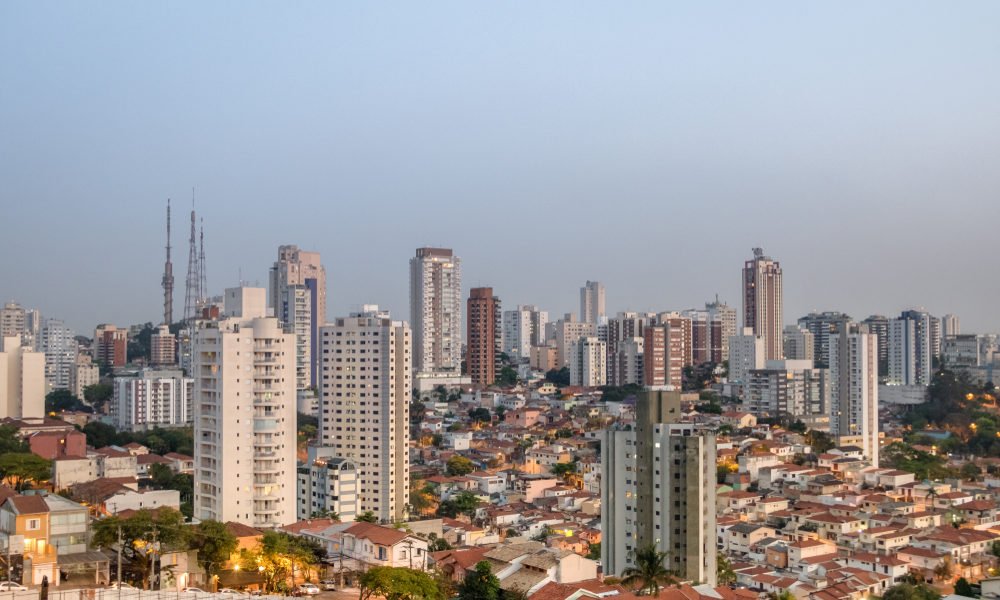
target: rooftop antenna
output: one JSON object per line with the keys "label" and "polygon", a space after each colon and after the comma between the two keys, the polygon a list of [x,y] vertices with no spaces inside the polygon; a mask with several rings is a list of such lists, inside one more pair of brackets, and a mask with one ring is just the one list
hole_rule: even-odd
{"label": "rooftop antenna", "polygon": [[196,214],[194,208],[194,188],[192,188],[192,208],[190,216],[189,258],[186,282],[184,316],[184,320],[192,320],[197,318],[197,308],[200,298],[199,287],[201,279],[198,258],[196,235]]}
{"label": "rooftop antenna", "polygon": [[206,265],[204,245],[204,235],[203,218],[201,218],[200,239],[200,246],[198,262],[199,270],[199,302],[200,306],[204,306],[208,304],[208,295],[207,280]]}
{"label": "rooftop antenna", "polygon": [[172,304],[174,279],[172,271],[171,250],[171,211],[170,200],[169,197],[167,202],[166,223],[166,231],[167,235],[166,252],[166,258],[164,267],[164,271],[161,283],[164,294],[164,325],[171,326],[173,319],[173,308]]}

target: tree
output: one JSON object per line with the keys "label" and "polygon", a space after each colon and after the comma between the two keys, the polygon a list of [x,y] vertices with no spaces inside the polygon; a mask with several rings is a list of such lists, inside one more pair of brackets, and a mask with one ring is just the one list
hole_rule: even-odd
{"label": "tree", "polygon": [[937,565],[936,565],[933,571],[935,576],[940,579],[943,580],[950,578],[953,573],[953,567],[950,558],[946,557]]}
{"label": "tree", "polygon": [[732,564],[724,553],[718,551],[717,556],[717,578],[718,584],[727,586],[736,582],[737,577],[732,567]]}
{"label": "tree", "polygon": [[826,432],[815,430],[809,430],[805,436],[806,442],[811,446],[814,453],[818,454],[822,454],[835,447],[836,445],[831,436]]}
{"label": "tree", "polygon": [[622,585],[637,589],[641,594],[658,595],[660,588],[666,586],[675,585],[678,581],[669,569],[664,566],[668,557],[668,553],[659,551],[651,544],[638,550],[635,555],[635,566],[627,568],[622,572]]}
{"label": "tree", "polygon": [[48,393],[45,398],[45,410],[47,413],[52,412],[61,412],[67,410],[74,411],[93,412],[93,409],[85,404],[68,390],[64,389],[59,389]]}
{"label": "tree", "polygon": [[501,596],[500,580],[493,574],[490,563],[486,561],[480,561],[475,566],[474,570],[467,573],[459,589],[458,600],[499,600]]}
{"label": "tree", "polygon": [[496,378],[495,384],[504,387],[510,387],[515,386],[518,382],[518,376],[516,370],[509,366],[504,366]]}
{"label": "tree", "polygon": [[209,577],[219,572],[220,568],[230,557],[237,548],[238,540],[226,527],[223,523],[213,520],[204,520],[195,528],[191,532],[192,539],[189,548],[197,551],[198,562]]}
{"label": "tree", "polygon": [[459,476],[466,475],[474,471],[475,467],[471,460],[461,455],[456,454],[450,457],[446,464],[446,472],[448,476]]}
{"label": "tree", "polygon": [[266,531],[257,547],[249,550],[245,549],[241,552],[242,567],[249,571],[256,570],[264,577],[265,589],[272,591],[284,591],[289,588],[288,578],[294,575],[296,571],[308,571],[325,557],[325,552],[319,544],[305,537],[293,536],[284,532]]}
{"label": "tree", "polygon": [[780,592],[772,592],[767,596],[772,600],[796,600],[796,597],[788,590],[783,590]]}
{"label": "tree", "polygon": [[96,421],[89,421],[82,429],[87,439],[87,444],[95,448],[102,448],[117,443],[117,431],[112,425]]}
{"label": "tree", "polygon": [[940,600],[940,594],[924,584],[919,584],[901,583],[887,589],[883,595],[881,600]]}
{"label": "tree", "polygon": [[86,386],[83,388],[84,400],[96,409],[101,407],[111,399],[113,395],[113,386],[109,383],[99,383]]}
{"label": "tree", "polygon": [[470,409],[468,413],[469,416],[472,421],[484,422],[488,423],[492,421],[492,416],[489,410],[482,407],[478,407],[480,408]]}
{"label": "tree", "polygon": [[17,428],[11,425],[0,425],[0,454],[11,453],[25,453],[30,451],[27,442],[20,436]]}
{"label": "tree", "polygon": [[954,594],[961,596],[974,597],[975,595],[974,591],[970,583],[964,577],[960,577],[956,582],[954,588]]}
{"label": "tree", "polygon": [[589,543],[588,549],[588,553],[586,558],[597,561],[600,561],[601,555],[601,543],[599,542]]}
{"label": "tree", "polygon": [[52,465],[51,461],[37,455],[29,453],[18,453],[10,452],[0,455],[0,480],[5,480],[15,491],[20,492],[30,488],[34,484],[50,480]]}
{"label": "tree", "polygon": [[360,600],[373,600],[378,597],[387,600],[444,600],[444,596],[433,578],[425,572],[401,567],[372,567],[360,577]]}
{"label": "tree", "polygon": [[180,512],[166,507],[160,507],[155,512],[144,509],[127,518],[123,518],[113,515],[93,522],[93,530],[92,547],[118,548],[118,535],[120,527],[122,541],[121,548],[123,557],[127,559],[127,569],[124,579],[134,582],[139,581],[145,588],[149,582],[146,579],[150,569],[154,536],[160,544],[161,552],[183,549],[187,547],[189,531],[184,525],[184,517]]}
{"label": "tree", "polygon": [[982,469],[970,461],[962,466],[960,472],[963,478],[968,479],[966,480],[974,481],[982,474]]}
{"label": "tree", "polygon": [[479,500],[477,496],[471,492],[467,491],[463,491],[440,504],[436,512],[437,515],[451,518],[455,518],[460,514],[474,515],[479,504]]}
{"label": "tree", "polygon": [[567,479],[577,472],[577,462],[571,462],[567,463],[556,463],[549,468],[552,474],[562,478]]}
{"label": "tree", "polygon": [[355,520],[361,522],[377,523],[378,519],[376,515],[370,510],[366,511],[360,515],[355,517]]}
{"label": "tree", "polygon": [[187,518],[193,516],[193,475],[184,473],[176,473],[164,464],[152,464],[149,470],[151,488],[156,489],[176,490],[180,493],[181,511]]}
{"label": "tree", "polygon": [[553,369],[547,372],[545,378],[548,381],[558,386],[568,386],[570,383],[570,374],[568,366],[560,369]]}

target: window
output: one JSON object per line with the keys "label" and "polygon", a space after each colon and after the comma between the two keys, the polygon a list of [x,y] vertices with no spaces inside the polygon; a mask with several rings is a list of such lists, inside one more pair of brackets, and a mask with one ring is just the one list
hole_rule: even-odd
{"label": "window", "polygon": [[26,522],[26,529],[30,531],[40,530],[40,519],[28,519]]}

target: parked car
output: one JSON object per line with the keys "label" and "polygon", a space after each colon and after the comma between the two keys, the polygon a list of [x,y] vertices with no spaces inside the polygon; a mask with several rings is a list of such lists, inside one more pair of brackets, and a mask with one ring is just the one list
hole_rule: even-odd
{"label": "parked car", "polygon": [[199,588],[193,587],[187,587],[182,590],[182,593],[203,594],[207,593],[205,591]]}
{"label": "parked car", "polygon": [[297,594],[304,596],[311,596],[320,593],[320,589],[317,585],[310,583],[304,583],[299,585],[297,589]]}
{"label": "parked car", "polygon": [[336,582],[333,580],[324,580],[320,582],[320,585],[324,591],[336,591]]}
{"label": "parked car", "polygon": [[26,591],[29,589],[27,587],[22,585],[15,582],[0,582],[0,591],[14,592],[15,591]]}
{"label": "parked car", "polygon": [[110,589],[119,589],[117,588],[132,590],[137,588],[125,582],[112,582],[109,586]]}
{"label": "parked car", "polygon": [[219,590],[218,589],[218,593],[227,595],[242,596],[247,595],[247,593],[243,591],[238,590],[231,588],[223,588]]}

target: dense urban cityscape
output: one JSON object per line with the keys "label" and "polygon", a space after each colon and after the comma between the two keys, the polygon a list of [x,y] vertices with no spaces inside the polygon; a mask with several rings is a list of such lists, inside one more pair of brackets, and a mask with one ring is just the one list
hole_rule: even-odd
{"label": "dense urban cityscape", "polygon": [[370,304],[349,315],[327,315],[327,276],[319,253],[280,245],[265,288],[240,284],[212,297],[207,282],[203,231],[191,210],[183,313],[176,315],[169,202],[161,323],[95,325],[93,336],[79,335],[56,317],[10,301],[2,308],[2,428],[0,532],[6,544],[10,590],[60,589],[170,590],[205,594],[286,593],[398,598],[628,598],[651,593],[663,598],[893,599],[1000,593],[1000,425],[992,371],[1000,358],[1000,335],[961,332],[959,316],[906,307],[896,316],[812,312],[786,323],[782,292],[798,280],[759,247],[732,265],[743,295],[734,306],[717,297],[696,308],[608,312],[605,285],[588,280],[579,288],[579,312],[556,316],[535,305],[504,306],[501,289],[463,286],[461,257],[451,248],[421,247],[409,260],[410,313],[406,320]]}

